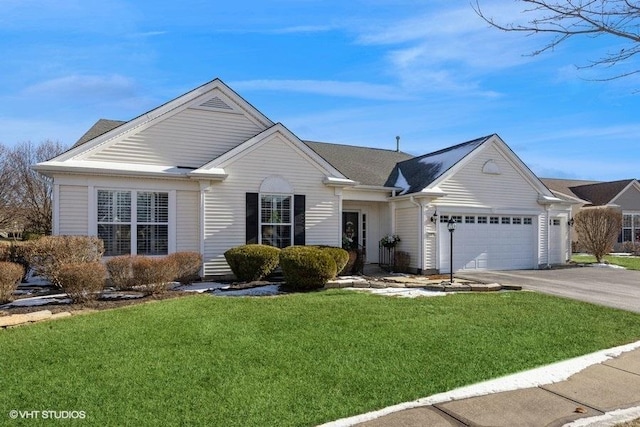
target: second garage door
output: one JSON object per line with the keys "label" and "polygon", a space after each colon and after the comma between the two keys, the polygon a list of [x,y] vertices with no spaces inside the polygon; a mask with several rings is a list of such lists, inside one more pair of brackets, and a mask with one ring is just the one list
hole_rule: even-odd
{"label": "second garage door", "polygon": [[[466,270],[506,270],[534,268],[536,263],[536,218],[531,216],[503,215],[469,215],[452,215],[457,224],[453,235],[453,271]],[[440,247],[439,256],[440,272],[445,273],[450,272],[450,233],[447,228],[448,215],[441,215],[439,226]]]}

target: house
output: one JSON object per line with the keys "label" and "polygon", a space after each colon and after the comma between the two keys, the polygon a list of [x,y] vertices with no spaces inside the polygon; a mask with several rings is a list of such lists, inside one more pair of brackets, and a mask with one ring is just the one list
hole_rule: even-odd
{"label": "house", "polygon": [[410,254],[410,267],[416,272],[450,272],[449,235],[445,223],[452,217],[455,221],[453,269],[511,269],[532,268],[565,262],[569,256],[568,223],[572,202],[554,196],[503,141],[494,134],[418,157],[399,151],[304,141],[280,124],[271,121],[218,78],[127,122],[99,120],[70,150],[53,159],[33,166],[38,171],[54,179],[53,234],[100,236],[105,242],[106,257],[124,254],[162,255],[176,251],[198,251],[204,255],[203,276],[230,274],[223,253],[229,248],[247,243],[263,243],[278,246],[320,244],[340,246],[345,233],[366,250],[368,263],[377,263],[379,240],[391,232],[401,237],[398,249]]}
{"label": "house", "polygon": [[[574,201],[572,217],[581,209],[604,207],[611,207],[621,210],[623,217],[623,223],[615,250],[623,250],[624,244],[629,242],[640,243],[640,184],[637,179],[629,179],[606,182],[543,178],[543,183],[558,197],[568,201]],[[577,242],[579,238],[578,234],[573,232],[573,243]]]}

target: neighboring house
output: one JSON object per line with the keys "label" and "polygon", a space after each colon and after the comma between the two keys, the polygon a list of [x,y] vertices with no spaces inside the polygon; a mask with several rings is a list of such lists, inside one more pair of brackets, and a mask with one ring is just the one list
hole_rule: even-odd
{"label": "neighboring house", "polygon": [[[557,179],[542,178],[543,182],[557,197],[578,202],[573,208],[572,217],[582,208],[612,207],[621,210],[623,217],[622,227],[615,250],[622,250],[624,243],[631,242],[640,243],[640,183],[635,179],[630,179],[606,182]],[[573,241],[579,241],[579,236],[574,232]]]}
{"label": "neighboring house", "polygon": [[303,141],[279,123],[272,122],[222,82],[216,79],[128,122],[99,120],[68,152],[33,167],[54,180],[53,234],[97,235],[105,241],[106,256],[125,254],[161,255],[178,251],[198,251],[204,255],[203,275],[228,275],[230,271],[223,254],[229,248],[247,243],[263,243],[281,246],[308,244],[341,245],[344,231],[366,250],[368,263],[378,263],[378,241],[388,233],[398,234],[402,240],[397,249],[410,253],[410,267],[417,272],[449,272],[449,234],[445,223],[451,215],[458,223],[454,236],[454,270],[535,268],[565,262],[569,256],[567,224],[572,203],[555,197],[497,135],[491,135],[417,158],[399,151]]}

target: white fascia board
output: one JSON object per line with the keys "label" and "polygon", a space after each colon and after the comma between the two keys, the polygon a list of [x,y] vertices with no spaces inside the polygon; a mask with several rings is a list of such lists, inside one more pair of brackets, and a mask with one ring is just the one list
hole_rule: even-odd
{"label": "white fascia board", "polygon": [[228,176],[222,168],[213,168],[205,170],[199,169],[188,173],[187,175],[192,178],[197,179],[201,179],[221,181],[225,180]]}
{"label": "white fascia board", "polygon": [[118,163],[98,162],[76,161],[52,161],[34,164],[33,169],[45,175],[49,175],[57,173],[68,173],[88,175],[134,176],[145,177],[170,178],[186,178],[191,169],[180,168],[173,166],[150,165]]}
{"label": "white fascia board", "polygon": [[323,179],[323,183],[327,186],[332,187],[353,187],[359,184],[357,182],[346,178],[342,178],[330,176],[328,176]]}
{"label": "white fascia board", "polygon": [[560,204],[567,203],[562,200],[558,198],[553,196],[549,196],[541,194],[538,198],[537,200],[538,204],[543,205]]}
{"label": "white fascia board", "polygon": [[390,198],[396,200],[411,199],[409,198],[418,199],[428,199],[432,200],[443,197],[449,195],[440,189],[435,187],[431,189],[423,189],[422,191],[411,193],[406,194]]}

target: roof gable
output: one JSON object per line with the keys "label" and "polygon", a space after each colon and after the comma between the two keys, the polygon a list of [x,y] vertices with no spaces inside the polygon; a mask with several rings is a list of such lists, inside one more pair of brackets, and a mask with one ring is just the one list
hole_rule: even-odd
{"label": "roof gable", "polygon": [[339,183],[347,185],[352,185],[356,183],[352,181],[306,145],[296,136],[283,125],[277,122],[276,124],[231,150],[190,173],[189,175],[195,177],[222,176],[225,168],[240,160],[245,156],[267,143],[275,137],[281,137],[280,139],[286,141],[290,147],[317,169],[323,172],[331,183]]}
{"label": "roof gable", "polygon": [[592,206],[603,206],[612,203],[615,198],[633,182],[636,181],[633,179],[628,179],[619,181],[603,182],[571,187],[571,191],[579,198],[590,202]]}
{"label": "roof gable", "polygon": [[[73,159],[88,159],[102,161],[106,160],[101,158],[90,159],[94,156],[99,156],[101,152],[129,137],[139,134],[163,121],[167,120],[188,109],[203,111],[232,113],[241,114],[254,123],[258,129],[265,129],[273,125],[271,121],[226,85],[219,79],[215,79],[203,85],[125,123],[121,122],[119,126],[108,129],[111,125],[116,125],[116,121],[99,121],[70,149],[53,160],[62,161]],[[140,154],[140,160],[144,160],[144,156]]]}
{"label": "roof gable", "polygon": [[493,135],[469,141],[428,154],[414,158],[398,163],[386,181],[386,186],[403,188],[403,191],[399,194],[407,194],[419,192],[429,187],[463,159],[483,144],[493,136]]}

